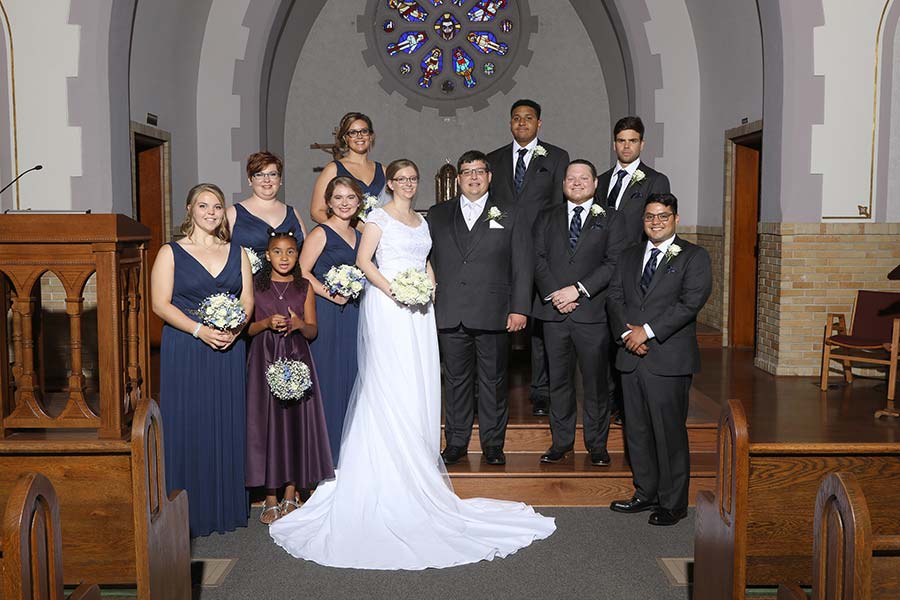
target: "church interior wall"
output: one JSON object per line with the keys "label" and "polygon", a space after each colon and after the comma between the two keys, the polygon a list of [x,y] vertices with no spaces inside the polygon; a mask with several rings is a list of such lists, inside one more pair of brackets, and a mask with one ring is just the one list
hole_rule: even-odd
{"label": "church interior wall", "polygon": [[895,90],[894,82],[900,83],[900,4],[892,1],[887,13],[882,38],[883,44],[879,64],[881,76],[879,102],[878,152],[876,187],[876,219],[885,222],[900,222],[900,94]]}
{"label": "church interior wall", "polygon": [[[12,93],[10,64],[9,39],[7,32],[8,23],[1,9],[0,12],[0,63],[3,67],[0,77],[0,182],[9,182],[15,177],[15,156],[13,142]],[[13,192],[0,193],[0,211],[15,208]]]}

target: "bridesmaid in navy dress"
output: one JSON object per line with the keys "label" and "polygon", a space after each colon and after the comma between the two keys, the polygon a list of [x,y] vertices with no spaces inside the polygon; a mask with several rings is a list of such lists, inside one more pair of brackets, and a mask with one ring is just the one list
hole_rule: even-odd
{"label": "bridesmaid in navy dress", "polygon": [[190,537],[229,531],[247,524],[249,504],[244,485],[244,454],[246,426],[245,379],[245,347],[238,330],[219,331],[198,322],[196,312],[201,302],[211,294],[230,293],[238,297],[247,315],[253,312],[253,290],[250,262],[238,245],[230,243],[225,217],[225,202],[223,192],[213,184],[201,184],[191,189],[187,199],[187,215],[180,231],[187,236],[160,249],[151,273],[151,297],[153,311],[165,321],[160,351],[160,408],[163,420],[167,490],[186,489],[190,498]]}
{"label": "bridesmaid in navy dress", "polygon": [[381,164],[370,159],[368,155],[375,141],[375,134],[371,119],[363,113],[349,112],[341,119],[336,136],[333,152],[334,160],[325,166],[316,181],[311,201],[310,210],[313,221],[323,223],[328,219],[325,190],[329,182],[336,176],[351,177],[357,181],[363,198],[367,196],[379,197],[385,186],[384,170]]}
{"label": "bridesmaid in navy dress", "polygon": [[279,157],[269,152],[258,152],[248,157],[246,168],[247,177],[253,193],[250,197],[228,208],[227,217],[232,235],[232,242],[239,246],[252,249],[260,259],[264,260],[270,230],[281,232],[293,231],[297,237],[298,244],[302,245],[306,232],[305,226],[296,209],[279,201],[277,195],[282,183],[283,163]]}
{"label": "bridesmaid in navy dress", "polygon": [[319,379],[332,455],[336,466],[338,462],[342,431],[350,395],[357,373],[357,332],[359,317],[359,304],[341,295],[330,295],[323,284],[325,275],[332,266],[345,264],[354,266],[361,233],[352,227],[361,202],[361,191],[355,179],[348,177],[336,177],[329,182],[325,191],[328,219],[311,231],[301,253],[300,265],[316,295],[316,310],[318,321],[318,334],[311,347]]}

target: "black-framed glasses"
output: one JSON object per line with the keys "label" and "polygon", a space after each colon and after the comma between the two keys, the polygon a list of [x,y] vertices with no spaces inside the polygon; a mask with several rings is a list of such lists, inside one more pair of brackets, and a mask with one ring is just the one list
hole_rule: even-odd
{"label": "black-framed glasses", "polygon": [[352,129],[347,131],[346,135],[351,138],[363,137],[367,137],[371,134],[371,130],[367,128],[360,129]]}
{"label": "black-framed glasses", "polygon": [[258,181],[266,180],[267,178],[272,180],[280,178],[281,176],[280,172],[276,171],[270,172],[260,172],[252,174],[252,178]]}
{"label": "black-framed glasses", "polygon": [[419,180],[419,176],[412,176],[410,177],[397,177],[392,179],[395,183],[402,185],[409,183],[416,184]]}
{"label": "black-framed glasses", "polygon": [[655,220],[657,220],[661,223],[667,223],[673,215],[670,211],[665,213],[646,213],[642,216],[645,223],[651,223]]}
{"label": "black-framed glasses", "polygon": [[485,168],[470,168],[468,169],[464,169],[459,172],[459,175],[463,177],[469,177],[473,175],[480,177],[484,175],[490,171]]}

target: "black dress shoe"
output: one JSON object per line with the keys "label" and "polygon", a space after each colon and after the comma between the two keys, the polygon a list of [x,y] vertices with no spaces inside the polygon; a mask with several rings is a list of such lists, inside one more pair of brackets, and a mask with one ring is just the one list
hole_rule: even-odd
{"label": "black dress shoe", "polygon": [[624,426],[624,416],[623,412],[617,410],[611,412],[611,419],[612,423],[620,426]]}
{"label": "black dress shoe", "polygon": [[502,448],[496,447],[485,448],[483,452],[485,461],[488,465],[506,465],[506,458]]}
{"label": "black dress shoe", "polygon": [[572,447],[565,449],[557,449],[552,447],[540,456],[540,462],[545,463],[555,463],[561,461],[566,457],[567,453],[571,451]]}
{"label": "black dress shoe", "polygon": [[607,450],[604,447],[603,449],[591,450],[590,455],[591,464],[594,466],[609,466],[611,462],[610,456]]}
{"label": "black dress shoe", "polygon": [[676,509],[672,510],[661,508],[657,508],[650,516],[648,520],[648,524],[659,526],[671,526],[677,524],[679,521],[687,516],[687,509]]}
{"label": "black dress shoe", "polygon": [[545,405],[540,405],[536,402],[533,406],[532,412],[533,416],[544,417],[549,416],[549,408]]}
{"label": "black dress shoe", "polygon": [[610,509],[613,511],[623,513],[637,513],[653,509],[658,507],[658,502],[640,499],[635,496],[628,500],[621,500],[613,501],[610,505]]}
{"label": "black dress shoe", "polygon": [[467,455],[467,448],[463,446],[447,446],[441,454],[444,465],[452,465],[458,463],[461,459]]}

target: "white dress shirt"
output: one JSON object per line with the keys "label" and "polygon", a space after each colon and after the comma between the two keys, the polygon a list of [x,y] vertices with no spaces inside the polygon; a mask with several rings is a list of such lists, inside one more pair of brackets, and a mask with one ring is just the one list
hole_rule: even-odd
{"label": "white dress shirt", "polygon": [[633,173],[639,168],[640,162],[639,158],[634,161],[625,167],[617,162],[616,167],[611,177],[606,196],[608,197],[618,179],[618,172],[624,170],[628,173],[623,178],[621,187],[616,201],[615,208],[618,209],[625,191],[630,183]]}
{"label": "white dress shirt", "polygon": [[469,201],[464,195],[460,195],[460,204],[462,212],[467,228],[471,231],[482,214],[486,205],[488,194],[486,193],[475,201]]}
{"label": "white dress shirt", "polygon": [[[641,276],[646,265],[650,258],[652,248],[656,248],[661,251],[656,257],[656,268],[658,269],[669,248],[674,241],[675,234],[673,236],[663,241],[658,246],[647,240],[644,255],[641,266]],[[656,337],[649,323],[645,323],[643,326],[649,340]],[[623,339],[630,333],[630,329],[622,334]]]}
{"label": "white dress shirt", "polygon": [[514,140],[512,144],[512,177],[515,178],[515,171],[519,155],[518,151],[523,148],[527,150],[523,159],[527,170],[533,155],[534,148],[538,145],[538,140],[536,136],[531,142],[524,146],[521,146]]}

